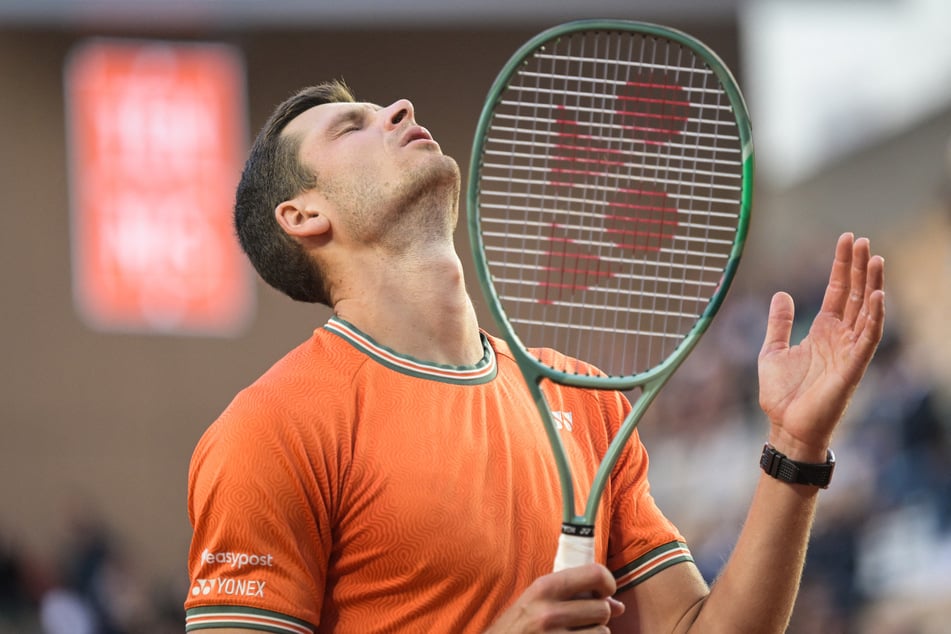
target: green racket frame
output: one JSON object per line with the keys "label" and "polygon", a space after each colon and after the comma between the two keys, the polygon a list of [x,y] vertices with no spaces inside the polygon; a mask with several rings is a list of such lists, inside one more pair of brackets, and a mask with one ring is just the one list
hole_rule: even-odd
{"label": "green racket frame", "polygon": [[[615,464],[641,417],[670,377],[694,348],[718,311],[736,273],[747,235],[751,208],[753,171],[753,151],[750,120],[745,102],[732,74],[719,57],[701,42],[680,31],[653,24],[611,19],[596,19],[569,22],[544,31],[525,43],[510,59],[498,75],[489,92],[476,129],[469,167],[467,199],[469,237],[479,281],[489,309],[503,337],[510,346],[540,413],[555,456],[563,499],[563,524],[565,533],[591,536],[601,495]],[[674,41],[696,53],[717,76],[732,105],[742,146],[742,162],[743,186],[738,224],[733,247],[718,290],[690,331],[664,362],[642,373],[626,376],[591,376],[570,374],[545,366],[528,353],[509,321],[494,287],[485,253],[480,223],[480,174],[484,147],[496,104],[523,62],[548,43],[580,31],[634,32]],[[613,440],[596,474],[582,515],[575,514],[574,483],[569,463],[550,409],[542,393],[541,382],[544,377],[568,386],[625,391],[640,387],[642,391],[620,433]]]}

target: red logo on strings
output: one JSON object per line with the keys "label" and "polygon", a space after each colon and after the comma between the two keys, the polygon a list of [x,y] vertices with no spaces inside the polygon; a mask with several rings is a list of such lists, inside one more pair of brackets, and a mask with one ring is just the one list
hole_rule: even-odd
{"label": "red logo on strings", "polygon": [[663,184],[657,182],[658,171],[666,167],[655,157],[658,149],[667,146],[684,132],[691,106],[681,86],[647,78],[628,82],[600,114],[595,99],[583,105],[564,105],[557,107],[565,116],[555,119],[557,135],[550,161],[548,185],[559,189],[569,223],[552,222],[546,237],[551,243],[542,284],[546,289],[540,303],[552,303],[581,290],[588,289],[615,275],[618,266],[604,257],[609,252],[627,254],[658,251],[669,244],[678,224],[676,207],[669,198]]}

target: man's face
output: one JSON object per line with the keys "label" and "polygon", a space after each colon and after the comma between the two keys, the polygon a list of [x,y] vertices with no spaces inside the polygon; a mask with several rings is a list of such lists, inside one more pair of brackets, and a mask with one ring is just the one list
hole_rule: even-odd
{"label": "man's face", "polygon": [[427,130],[416,123],[412,104],[405,99],[385,107],[364,103],[333,103],[317,106],[301,114],[288,125],[284,133],[301,135],[300,158],[316,173],[317,189],[335,209],[339,222],[343,222],[363,241],[385,240],[398,222],[411,218],[416,231],[435,227],[443,234],[448,223],[450,237],[458,216],[459,170],[454,160],[444,155]]}

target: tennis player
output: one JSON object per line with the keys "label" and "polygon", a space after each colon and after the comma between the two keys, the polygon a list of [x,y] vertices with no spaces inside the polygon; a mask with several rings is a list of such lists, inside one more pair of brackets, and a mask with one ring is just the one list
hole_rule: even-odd
{"label": "tennis player", "polygon": [[[236,195],[235,222],[242,246],[263,279],[295,300],[328,304],[334,315],[236,397],[202,437],[192,457],[187,505],[194,532],[189,558],[190,590],[185,603],[188,631],[308,633],[315,632],[491,632],[784,632],[793,608],[818,495],[832,477],[831,438],[882,335],[884,315],[883,259],[871,254],[868,239],[840,236],[822,308],[804,341],[790,348],[794,302],[785,292],[773,296],[760,358],[760,403],[769,421],[763,457],[750,456],[750,477],[760,478],[745,524],[719,579],[709,588],[694,564],[684,538],[657,507],[649,491],[647,452],[635,433],[606,488],[595,541],[598,563],[550,573],[559,533],[561,501],[555,468],[538,414],[505,343],[480,330],[453,244],[461,179],[457,165],[417,121],[412,103],[403,99],[384,107],[356,101],[344,84],[333,82],[304,90],[278,107],[254,143]],[[581,489],[586,489],[608,441],[630,407],[621,394],[554,386],[545,395],[556,411]]]}

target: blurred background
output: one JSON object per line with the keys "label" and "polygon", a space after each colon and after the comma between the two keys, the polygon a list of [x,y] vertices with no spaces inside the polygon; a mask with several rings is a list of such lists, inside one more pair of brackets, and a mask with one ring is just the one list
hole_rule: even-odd
{"label": "blurred background", "polygon": [[[716,49],[740,80],[752,113],[758,165],[752,232],[740,274],[721,316],[640,425],[652,457],[652,480],[658,502],[684,533],[705,576],[713,580],[732,547],[748,504],[767,427],[756,405],[755,361],[772,291],[792,292],[803,329],[816,312],[837,235],[846,229],[868,237],[888,262],[889,320],[885,341],[837,436],[838,472],[822,501],[792,632],[915,634],[946,632],[951,617],[951,345],[946,332],[951,298],[951,5],[944,0],[815,1],[665,0],[163,0],[4,0],[0,5],[0,254],[2,377],[0,384],[0,633],[151,633],[182,632],[189,527],[185,503],[187,467],[195,441],[235,394],[327,318],[327,310],[294,303],[259,283],[236,251],[230,235],[230,200],[248,143],[276,104],[302,86],[338,76],[351,83],[360,99],[385,104],[402,97],[413,99],[419,119],[465,170],[481,103],[497,71],[515,49],[540,29],[574,18],[617,17],[662,23],[685,30]],[[486,326],[491,324],[470,272],[470,287]],[[456,240],[468,268],[468,241],[462,226]]]}

